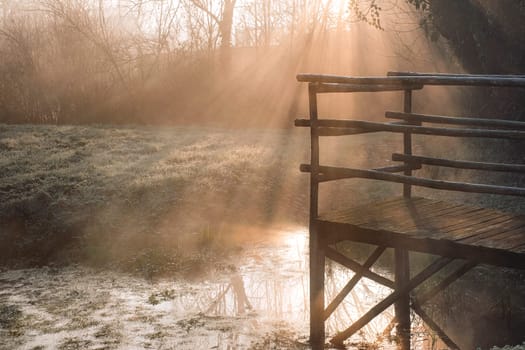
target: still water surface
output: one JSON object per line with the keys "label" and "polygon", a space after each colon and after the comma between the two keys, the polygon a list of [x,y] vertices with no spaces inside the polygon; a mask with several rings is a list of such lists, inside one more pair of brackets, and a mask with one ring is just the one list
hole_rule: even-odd
{"label": "still water surface", "polygon": [[[142,349],[146,348],[159,349],[308,349],[308,247],[307,230],[303,228],[286,228],[272,232],[269,239],[262,239],[247,247],[237,266],[229,266],[226,271],[205,281],[192,282],[169,279],[152,282],[126,275],[77,267],[50,269],[11,270],[0,273],[0,306],[19,311],[15,330],[0,329],[1,349]],[[340,307],[327,321],[327,333],[332,334],[347,327],[390,290],[364,278],[347,297]],[[369,349],[364,344],[373,344],[381,349],[394,349],[393,345],[385,340],[378,342],[378,337],[390,323],[394,309],[390,308],[348,341],[349,349]],[[327,301],[332,299],[352,276],[352,272],[334,263],[327,268],[326,289]],[[415,340],[415,349],[430,349],[431,342],[425,335]]]}

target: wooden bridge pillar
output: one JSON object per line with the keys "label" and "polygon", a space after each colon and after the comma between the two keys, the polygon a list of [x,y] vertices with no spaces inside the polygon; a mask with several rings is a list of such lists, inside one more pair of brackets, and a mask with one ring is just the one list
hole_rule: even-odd
{"label": "wooden bridge pillar", "polygon": [[[410,298],[408,293],[405,293],[397,300],[394,307],[397,324],[396,331],[398,339],[398,348],[401,350],[410,350],[410,336],[411,332],[410,309]],[[395,285],[396,291],[408,284],[410,280],[409,257],[407,249],[395,248]]]}
{"label": "wooden bridge pillar", "polygon": [[319,138],[317,126],[318,115],[317,104],[317,84],[309,84],[309,103],[310,119],[313,126],[311,129],[311,168],[312,168],[310,180],[310,230],[309,234],[310,278],[310,342],[314,350],[324,348],[325,337],[324,316],[324,281],[325,259],[325,245],[321,237],[318,232],[317,222],[318,212],[318,201],[319,181],[318,177],[319,169]]}
{"label": "wooden bridge pillar", "polygon": [[[404,90],[404,105],[403,109],[405,113],[411,113],[412,109],[412,90]],[[406,131],[403,138],[404,146],[404,154],[412,155],[412,134]],[[403,184],[403,193],[404,197],[409,198],[411,197],[411,184]],[[404,171],[404,175],[411,176],[413,171],[408,167],[410,165],[406,162],[404,163],[408,168]]]}
{"label": "wooden bridge pillar", "polygon": [[324,284],[325,280],[324,276],[325,264],[325,248],[322,240],[315,226],[311,226],[310,231],[310,342],[313,350],[323,349],[325,341],[324,304]]}

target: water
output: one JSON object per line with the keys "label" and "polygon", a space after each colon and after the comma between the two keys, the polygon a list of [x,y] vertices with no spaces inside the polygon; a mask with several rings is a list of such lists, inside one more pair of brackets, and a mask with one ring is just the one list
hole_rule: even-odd
{"label": "water", "polygon": [[[20,310],[16,320],[0,330],[1,349],[34,349],[134,349],[245,349],[288,348],[307,349],[309,312],[308,307],[308,247],[307,233],[304,228],[290,228],[269,233],[270,238],[261,240],[247,248],[238,266],[229,266],[224,273],[204,281],[194,282],[169,279],[151,282],[131,276],[105,271],[95,271],[84,267],[50,268],[7,271],[0,273],[0,305]],[[390,291],[364,278],[327,321],[327,333],[331,334],[344,329]],[[348,341],[351,349],[368,342],[378,344],[377,338],[390,323],[394,311],[390,308]],[[334,263],[328,267],[326,290],[328,303],[354,274]],[[416,341],[416,348],[427,349],[429,341]],[[380,348],[396,348],[390,343],[382,341]]]}

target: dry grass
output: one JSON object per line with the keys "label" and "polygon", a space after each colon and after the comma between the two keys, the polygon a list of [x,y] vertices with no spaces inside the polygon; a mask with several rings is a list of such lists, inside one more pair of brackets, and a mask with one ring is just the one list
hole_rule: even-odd
{"label": "dry grass", "polygon": [[89,126],[14,126],[0,125],[0,242],[3,264],[41,264],[55,261],[87,260],[97,265],[125,265],[127,269],[150,275],[170,270],[186,270],[210,259],[227,248],[231,253],[230,224],[267,224],[282,220],[297,222],[304,221],[307,177],[298,173],[297,166],[304,155],[306,138],[301,134],[283,131],[230,130],[203,128],[164,128]]}

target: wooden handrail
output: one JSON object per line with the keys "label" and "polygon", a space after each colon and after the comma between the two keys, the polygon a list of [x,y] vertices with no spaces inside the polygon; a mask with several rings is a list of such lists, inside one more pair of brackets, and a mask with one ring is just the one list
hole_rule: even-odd
{"label": "wooden handrail", "polygon": [[415,90],[419,90],[423,88],[423,84],[391,84],[373,85],[369,84],[365,85],[361,84],[351,84],[329,83],[321,83],[316,85],[315,90],[318,93],[337,93],[360,92],[383,92],[394,91]]}
{"label": "wooden handrail", "polygon": [[[378,132],[381,131],[369,130],[361,128],[352,128],[330,127],[320,127],[316,129],[319,136],[343,136],[363,134]],[[295,127],[311,127],[311,123],[309,119],[296,119],[294,123]],[[391,125],[406,125],[405,121],[400,121],[396,122],[385,123]]]}
{"label": "wooden handrail", "polygon": [[499,163],[481,162],[453,160],[429,157],[392,153],[392,161],[401,161],[418,165],[424,164],[428,165],[441,166],[453,168],[480,170],[507,172],[525,173],[525,165],[521,164],[511,164]]}
{"label": "wooden handrail", "polygon": [[427,76],[450,77],[491,77],[495,78],[500,77],[506,78],[510,77],[517,78],[525,78],[525,75],[516,75],[494,74],[475,74],[453,73],[421,73],[417,72],[397,71],[389,71],[386,75],[391,77],[406,76]]}
{"label": "wooden handrail", "polygon": [[474,86],[497,87],[525,87],[525,78],[521,77],[487,76],[452,76],[442,75],[400,76],[378,77],[374,76],[360,77],[333,75],[303,73],[297,75],[298,82],[323,83],[350,84],[375,85],[432,85],[455,86]]}
{"label": "wooden handrail", "polygon": [[[359,129],[378,132],[382,131],[400,133],[408,133],[426,135],[460,137],[494,138],[499,139],[525,139],[525,131],[504,130],[482,129],[456,128],[428,127],[412,125],[406,125],[390,123],[381,123],[358,120],[326,119],[316,120],[316,127],[337,128],[342,128]],[[311,126],[309,120],[296,120],[296,126]]]}
{"label": "wooden handrail", "polygon": [[[361,178],[407,184],[423,187],[446,190],[466,192],[518,196],[525,196],[525,188],[493,185],[436,180],[389,173],[382,171],[326,166],[319,166],[319,172],[325,181],[337,180],[347,178]],[[300,170],[303,172],[309,172],[309,165],[301,165]]]}
{"label": "wooden handrail", "polygon": [[404,120],[408,122],[424,122],[438,124],[463,125],[464,126],[491,127],[525,131],[525,122],[514,121],[510,120],[500,119],[470,118],[433,115],[424,114],[408,113],[387,111],[385,114],[385,118]]}
{"label": "wooden handrail", "polygon": [[[409,170],[416,170],[421,169],[421,164],[405,164],[401,165],[398,165],[374,168],[370,170],[388,173],[394,173],[403,172],[408,169]],[[353,178],[353,176],[348,176],[342,173],[331,172],[327,173],[322,172],[318,177],[318,182],[325,182]],[[311,168],[310,164],[300,164],[300,171],[302,172],[311,173]]]}
{"label": "wooden handrail", "polygon": [[321,127],[320,129],[319,127],[317,132],[319,136],[343,136],[354,135],[370,133],[376,132],[374,131],[361,129],[359,128],[329,128]]}

